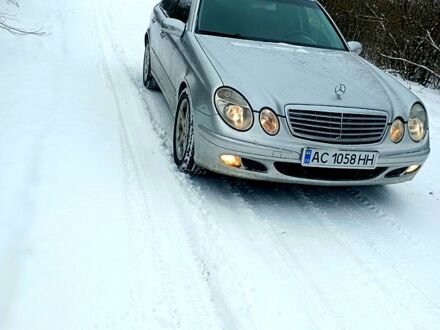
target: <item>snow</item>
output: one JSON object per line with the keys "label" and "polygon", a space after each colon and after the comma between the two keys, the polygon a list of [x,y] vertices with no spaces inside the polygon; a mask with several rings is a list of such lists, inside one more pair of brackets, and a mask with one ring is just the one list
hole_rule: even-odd
{"label": "snow", "polygon": [[440,92],[408,84],[422,99],[429,110],[432,145],[431,157],[415,181],[397,186],[360,188],[318,188],[249,182],[217,176],[190,178],[175,171],[170,152],[172,115],[160,93],[145,91],[141,81],[143,38],[153,3],[142,0],[122,1],[27,0],[17,8],[3,1],[0,10],[14,12],[24,27],[45,27],[47,37],[19,37],[0,32],[0,329],[355,329],[440,329],[440,238],[439,202]]}

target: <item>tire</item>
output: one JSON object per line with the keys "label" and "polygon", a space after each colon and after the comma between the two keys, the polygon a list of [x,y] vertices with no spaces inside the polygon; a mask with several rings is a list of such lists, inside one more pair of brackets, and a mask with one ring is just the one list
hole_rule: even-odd
{"label": "tire", "polygon": [[187,174],[200,175],[205,174],[206,170],[195,164],[194,157],[195,152],[194,143],[194,134],[193,117],[190,100],[185,90],[180,96],[178,104],[175,118],[173,140],[173,154],[175,163],[180,171]]}
{"label": "tire", "polygon": [[147,43],[145,47],[144,59],[143,68],[143,83],[146,88],[150,90],[158,90],[159,88],[151,72],[150,48],[150,47],[149,43]]}

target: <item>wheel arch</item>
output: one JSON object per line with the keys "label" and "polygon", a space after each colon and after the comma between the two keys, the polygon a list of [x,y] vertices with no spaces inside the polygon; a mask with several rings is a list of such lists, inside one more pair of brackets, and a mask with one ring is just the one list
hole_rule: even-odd
{"label": "wheel arch", "polygon": [[186,80],[182,81],[180,85],[178,90],[178,94],[177,97],[180,98],[180,97],[183,92],[183,91],[188,90],[188,85],[186,81],[184,81]]}

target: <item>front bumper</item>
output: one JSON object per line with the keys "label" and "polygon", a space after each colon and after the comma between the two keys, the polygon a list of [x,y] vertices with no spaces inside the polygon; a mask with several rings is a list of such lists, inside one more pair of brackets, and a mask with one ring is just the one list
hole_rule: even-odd
{"label": "front bumper", "polygon": [[[305,141],[301,144],[293,143],[288,149],[283,146],[270,146],[229,137],[211,130],[199,124],[196,130],[196,152],[195,159],[197,164],[216,173],[253,180],[325,186],[356,186],[396,184],[412,180],[418,172],[410,174],[404,174],[404,170],[411,165],[423,165],[430,153],[429,143],[420,146],[419,150],[413,150],[409,151],[399,150],[395,153],[382,153],[379,145],[377,149],[380,154],[377,166],[378,168],[375,172],[369,171],[343,170],[322,169],[320,172],[301,167],[302,149],[311,145]],[[230,154],[239,156],[249,161],[264,165],[266,171],[251,169],[245,167],[239,168],[232,168],[223,164],[219,157],[224,154]],[[340,149],[341,145],[332,147]]]}

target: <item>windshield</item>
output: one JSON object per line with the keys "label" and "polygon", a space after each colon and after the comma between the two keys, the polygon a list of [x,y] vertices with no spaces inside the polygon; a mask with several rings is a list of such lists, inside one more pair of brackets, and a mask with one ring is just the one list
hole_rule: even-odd
{"label": "windshield", "polygon": [[196,32],[202,34],[206,34],[244,39],[285,43],[297,45],[340,50],[346,50],[344,43],[332,23],[317,3],[311,0],[202,0],[199,11]]}

